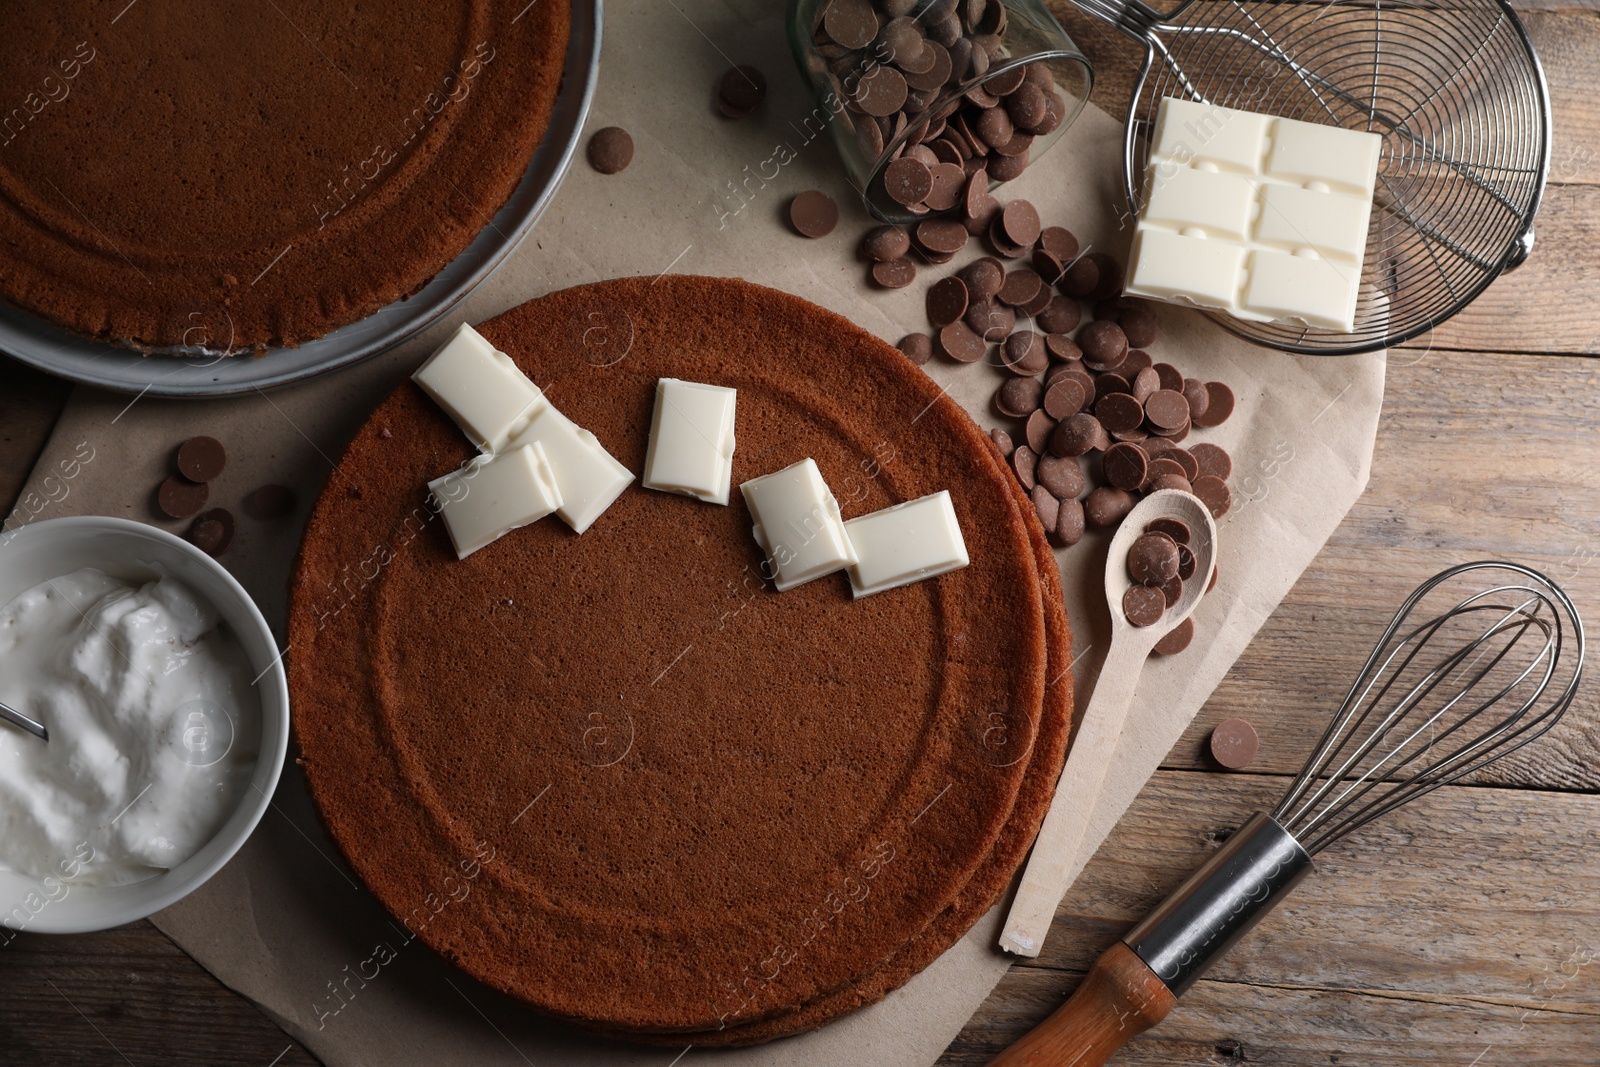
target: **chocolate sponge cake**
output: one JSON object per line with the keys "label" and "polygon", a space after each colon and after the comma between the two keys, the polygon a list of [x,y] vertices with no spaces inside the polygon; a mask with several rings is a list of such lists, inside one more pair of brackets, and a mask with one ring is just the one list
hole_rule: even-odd
{"label": "chocolate sponge cake", "polygon": [[[992,852],[945,911],[890,958],[852,984],[786,1012],[747,1024],[734,1021],[719,1029],[691,1035],[609,1031],[610,1035],[661,1045],[741,1046],[815,1029],[836,1018],[877,1001],[903,985],[962,937],[1000,898],[1029,850],[1052,799],[1065,756],[1073,708],[1073,686],[1070,668],[1072,639],[1065,613],[1046,610],[1050,684],[1043,713],[1031,750],[1026,753],[1029,765],[1011,817]],[[1046,604],[1061,603],[1062,593],[1057,563],[1041,529],[1035,531],[1035,548],[1040,564],[1041,585]],[[992,720],[986,742],[998,759],[1018,758],[1002,720]]]}
{"label": "chocolate sponge cake", "polygon": [[543,137],[561,80],[571,16],[567,0],[420,3],[396,0],[329,6],[305,2],[182,4],[54,0],[0,6],[0,298],[81,336],[143,349],[183,346],[228,350],[307,342],[416,291],[466,247],[510,196]]}
{"label": "chocolate sponge cake", "polygon": [[857,601],[840,574],[780,594],[767,582],[740,496],[725,508],[633,486],[581,537],[553,521],[526,527],[459,561],[423,487],[473,454],[457,427],[410,382],[389,395],[349,447],[310,521],[293,588],[290,668],[301,760],[332,837],[377,897],[426,942],[472,975],[546,1012],[602,1029],[641,1033],[743,1031],[748,1041],[815,1024],[898,986],[982,915],[1013,870],[1048,801],[1070,717],[1066,624],[1052,559],[987,440],[964,412],[896,351],[840,318],[796,298],[733,280],[669,277],[582,286],[524,304],[479,328],[634,472],[643,468],[656,378],[668,376],[738,388],[734,484],[812,456],[848,518],[948,488],[973,559],[969,568]]}
{"label": "chocolate sponge cake", "polygon": [[[1065,613],[1047,608],[1045,615],[1050,683],[1039,728],[1034,735],[1032,747],[1025,755],[1015,750],[1004,720],[991,719],[985,743],[997,759],[1025,758],[1029,764],[1012,814],[993,850],[945,911],[884,963],[850,985],[789,1011],[747,1024],[733,1024],[692,1037],[696,1045],[747,1045],[820,1027],[835,1018],[875,1002],[906,983],[964,935],[1000,898],[1027,854],[1051,802],[1065,756],[1073,711],[1072,638]],[[1056,560],[1040,529],[1035,529],[1033,538],[1039,563],[1043,598],[1046,606],[1062,604],[1062,592]],[[674,1035],[658,1039],[666,1045],[687,1039]],[[1031,503],[1025,500],[1024,512],[1031,512]]]}

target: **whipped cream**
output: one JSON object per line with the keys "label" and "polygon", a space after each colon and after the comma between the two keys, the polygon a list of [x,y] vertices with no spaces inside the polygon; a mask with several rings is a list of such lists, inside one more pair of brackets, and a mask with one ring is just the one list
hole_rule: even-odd
{"label": "whipped cream", "polygon": [[49,744],[0,724],[0,866],[40,880],[72,872],[66,881],[86,885],[116,885],[139,881],[179,865],[201,849],[229,817],[248,784],[259,751],[259,703],[248,659],[211,606],[184,584],[167,576],[140,586],[89,567],[42,583],[22,593],[0,610],[0,701],[42,722],[51,734]]}

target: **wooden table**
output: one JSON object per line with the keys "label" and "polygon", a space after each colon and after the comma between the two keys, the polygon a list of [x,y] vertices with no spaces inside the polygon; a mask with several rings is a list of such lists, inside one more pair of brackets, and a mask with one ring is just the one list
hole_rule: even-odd
{"label": "wooden table", "polygon": [[[1554,165],[1532,260],[1427,339],[1393,353],[1371,485],[1321,555],[1245,653],[1063,903],[1044,955],[1015,967],[939,1062],[976,1066],[1046,1016],[1078,982],[1091,959],[1175,885],[1251,811],[1277,796],[1310,747],[1387,614],[1415,584],[1446,564],[1495,554],[1540,568],[1564,583],[1583,609],[1600,603],[1600,363],[1583,358],[1600,352],[1600,109],[1592,90],[1600,70],[1600,11],[1572,0],[1517,0],[1549,75],[1555,111]],[[1128,1046],[1118,1064],[1600,1065],[1600,801],[1600,692],[1591,683],[1560,730],[1478,783],[1447,788],[1327,853],[1312,879],[1191,992],[1163,1025]],[[250,1003],[220,985],[147,921],[102,934],[58,939],[23,934],[0,952],[0,1065],[302,1065],[318,1063]],[[0,503],[10,504],[67,397],[67,386],[0,359]],[[1100,73],[1094,101],[1115,115],[1124,109],[1134,56],[1130,43],[1052,0]],[[1255,722],[1263,751],[1248,773],[1220,774],[1200,756],[1211,726],[1234,715]]]}

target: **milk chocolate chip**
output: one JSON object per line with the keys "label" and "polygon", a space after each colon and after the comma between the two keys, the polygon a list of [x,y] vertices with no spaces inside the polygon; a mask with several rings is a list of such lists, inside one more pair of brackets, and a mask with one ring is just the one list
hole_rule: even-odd
{"label": "milk chocolate chip", "polygon": [[809,190],[797,194],[790,203],[789,216],[794,229],[803,236],[814,238],[825,237],[833,231],[839,221],[839,208],[832,198],[819,190]]}
{"label": "milk chocolate chip", "polygon": [[1083,502],[1087,523],[1097,527],[1111,527],[1116,525],[1131,511],[1135,504],[1135,499],[1132,493],[1110,486],[1102,486],[1093,490]]}
{"label": "milk chocolate chip", "polygon": [[1164,656],[1175,655],[1185,650],[1191,642],[1194,634],[1194,626],[1192,618],[1186,618],[1173,628],[1156,643],[1153,650],[1156,654]]}
{"label": "milk chocolate chip", "polygon": [[1013,468],[1022,486],[1026,489],[1031,491],[1036,484],[1036,466],[1037,454],[1027,444],[1016,447],[1011,457]]}
{"label": "milk chocolate chip", "polygon": [[930,361],[933,351],[932,339],[925,333],[913,333],[902,338],[896,347],[914,363],[923,365]]}
{"label": "milk chocolate chip", "polygon": [[157,503],[161,512],[172,519],[181,519],[194,516],[204,508],[209,496],[209,487],[204,483],[195,483],[179,475],[171,475],[163,481],[157,492]]}
{"label": "milk chocolate chip", "polygon": [[1102,471],[1105,478],[1113,487],[1129,492],[1139,489],[1144,482],[1147,470],[1147,460],[1144,452],[1134,444],[1119,442],[1106,451],[1102,458]]}
{"label": "milk chocolate chip", "polygon": [[894,260],[874,263],[870,271],[873,282],[880,287],[894,289],[902,288],[908,285],[916,278],[916,266],[906,257]]}
{"label": "milk chocolate chip", "polygon": [[1007,380],[995,394],[995,408],[1003,415],[1014,418],[1027,418],[1039,409],[1043,390],[1042,384],[1036,379],[1024,377]]}
{"label": "milk chocolate chip", "polygon": [[767,81],[765,75],[756,67],[748,65],[738,65],[731,68],[723,75],[718,84],[717,99],[719,110],[727,117],[736,119],[745,117],[761,103],[767,93]]}
{"label": "milk chocolate chip", "polygon": [[883,225],[870,230],[863,239],[861,249],[864,257],[875,262],[889,262],[905,256],[910,250],[910,238],[906,231],[899,226]]}
{"label": "milk chocolate chip", "polygon": [[208,555],[215,557],[220,556],[230,546],[236,531],[236,525],[232,513],[224,508],[214,508],[199,515],[188,533],[188,539]]}
{"label": "milk chocolate chip", "polygon": [[1127,568],[1130,579],[1141,584],[1161,584],[1178,575],[1179,557],[1177,544],[1167,535],[1160,533],[1146,533],[1135,539],[1129,549],[1127,557]]}
{"label": "milk chocolate chip", "polygon": [[594,170],[607,175],[619,173],[630,164],[634,153],[632,137],[622,128],[613,126],[600,129],[591,137],[587,149],[587,157]]}
{"label": "milk chocolate chip", "polygon": [[1225,481],[1231,476],[1232,466],[1231,456],[1218,445],[1207,443],[1200,443],[1191,447],[1189,451],[1196,461],[1198,469],[1198,476],[1211,476]]}
{"label": "milk chocolate chip", "polygon": [[1251,724],[1243,719],[1228,719],[1219,723],[1212,732],[1209,745],[1212,756],[1224,767],[1234,770],[1241,770],[1252,762],[1259,750],[1259,737]]}
{"label": "milk chocolate chip", "polygon": [[960,362],[973,363],[982,359],[987,352],[987,344],[965,322],[957,321],[944,326],[939,333],[940,348],[951,358]]}
{"label": "milk chocolate chip", "polygon": [[1082,503],[1075,498],[1062,499],[1058,512],[1057,523],[1054,533],[1055,542],[1065,547],[1069,547],[1077,543],[1082,537],[1085,527],[1085,513]]}
{"label": "milk chocolate chip", "polygon": [[965,284],[959,276],[949,276],[935,283],[927,290],[926,309],[930,322],[937,327],[943,327],[964,318],[968,305],[968,292]]}
{"label": "milk chocolate chip", "polygon": [[1129,623],[1136,627],[1146,627],[1159,622],[1165,612],[1166,604],[1160,590],[1137,584],[1129,587],[1123,597],[1122,606],[1123,612]]}
{"label": "milk chocolate chip", "polygon": [[1038,458],[1035,471],[1037,481],[1060,500],[1075,499],[1082,494],[1085,484],[1080,463],[1076,458],[1045,455]]}
{"label": "milk chocolate chip", "polygon": [[226,452],[223,445],[215,438],[207,436],[196,436],[188,439],[178,449],[176,463],[180,474],[192,482],[209,482],[221,474],[226,464]]}

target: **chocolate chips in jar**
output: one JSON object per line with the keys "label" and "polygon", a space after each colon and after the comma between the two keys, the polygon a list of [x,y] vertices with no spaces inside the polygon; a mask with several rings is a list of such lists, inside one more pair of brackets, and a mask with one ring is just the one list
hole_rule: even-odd
{"label": "chocolate chips in jar", "polygon": [[[1028,62],[1028,56],[1059,50],[1067,38],[1052,39],[1053,19],[1033,0],[1012,0],[1040,10],[1014,28],[1006,0],[820,0],[814,7],[812,73],[820,88],[831,89],[835,119],[853,134],[860,157],[876,171],[885,154],[945,168],[942,178],[921,191],[883,173],[872,195],[887,214],[902,217],[952,210],[973,178],[983,190],[1021,174],[1033,159],[1036,139],[1056,133],[1080,105],[1088,84],[1069,84],[1071,101],[1044,60]],[[748,95],[735,67],[719,88],[719,100]]]}

